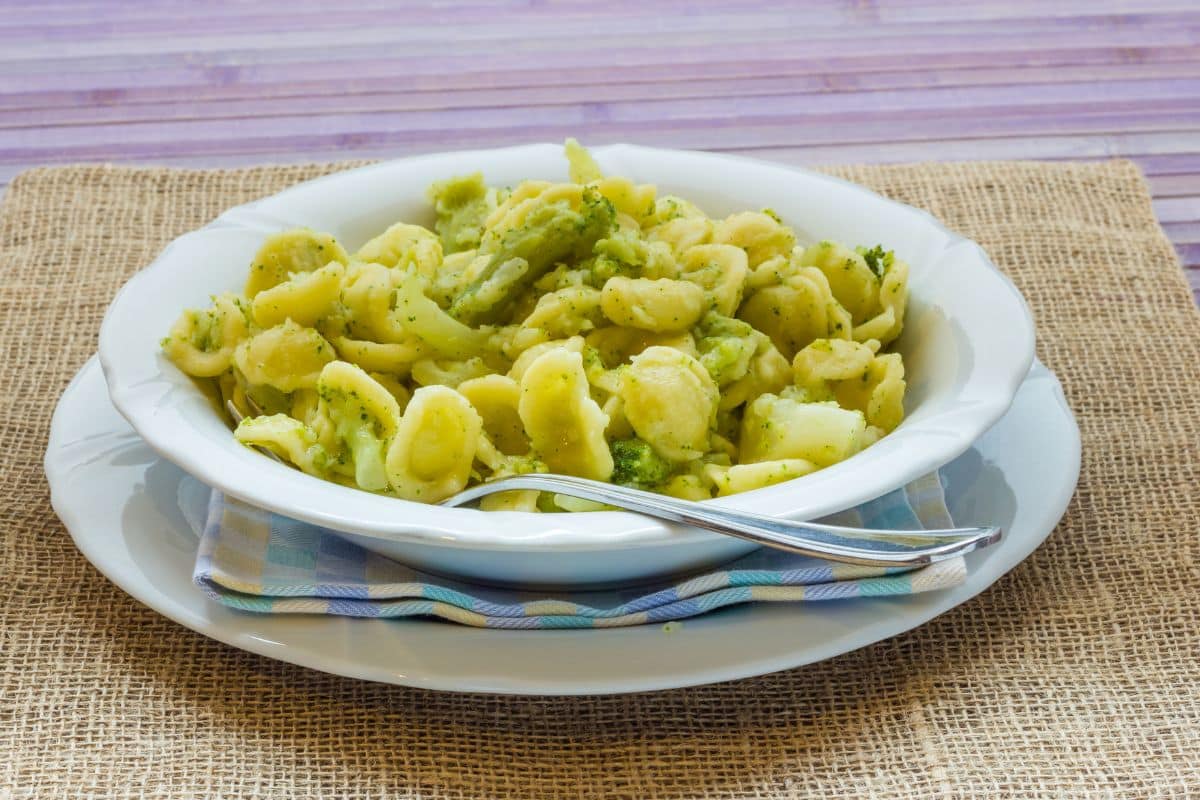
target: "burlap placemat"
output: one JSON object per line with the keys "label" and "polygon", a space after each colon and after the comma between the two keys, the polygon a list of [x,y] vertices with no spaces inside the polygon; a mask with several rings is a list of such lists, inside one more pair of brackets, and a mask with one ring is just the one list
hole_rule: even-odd
{"label": "burlap placemat", "polygon": [[84,561],[51,511],[41,463],[51,411],[64,384],[94,350],[100,316],[118,286],[172,238],[207,221],[224,209],[337,167],[302,166],[215,172],[79,167],[31,171],[12,183],[0,211],[0,397],[0,524],[0,796],[552,798],[932,797],[1169,796],[1200,787],[1200,470],[1200,321],[1171,248],[1156,225],[1142,178],[1130,163],[1096,165],[989,163],[839,169],[838,174],[929,210],[983,245],[1028,296],[1038,320],[1040,357],[1061,376],[1084,433],[1084,474],[1066,520],[1036,554],[985,594],[917,630],[819,665],[732,684],[612,698],[546,699],[439,694],[337,678],[243,653],[179,627],[129,599]]}

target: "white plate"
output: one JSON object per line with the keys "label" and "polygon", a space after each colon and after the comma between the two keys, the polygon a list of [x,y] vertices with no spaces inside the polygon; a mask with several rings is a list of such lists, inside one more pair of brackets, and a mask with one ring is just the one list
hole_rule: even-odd
{"label": "white plate", "polygon": [[444,690],[537,694],[596,694],[665,689],[757,675],[822,660],[908,630],[976,595],[1030,554],[1051,531],[1064,512],[1079,476],[1079,433],[1055,376],[1037,364],[1018,392],[1010,412],[962,456],[946,468],[951,510],[963,524],[1001,524],[1007,532],[1002,543],[967,557],[970,570],[966,584],[950,590],[901,598],[744,606],[688,621],[668,635],[657,625],[623,629],[575,631],[512,631],[482,630],[423,620],[357,620],[323,617],[276,617],[231,611],[207,599],[191,582],[196,541],[181,514],[177,493],[183,473],[144,444],[110,405],[95,359],[86,365],[65,392],[54,415],[45,463],[54,505],[83,554],[117,585],[148,606],[183,625],[241,649],[320,670],[357,678]]}
{"label": "white plate", "polygon": [[[252,257],[268,233],[299,225],[328,230],[353,249],[397,219],[427,222],[430,212],[423,190],[433,180],[480,169],[493,184],[510,185],[529,177],[566,180],[566,163],[559,145],[533,145],[507,149],[433,155],[386,162],[306,182],[258,202],[230,210],[206,228],[179,238],[122,289],[106,316],[100,335],[100,357],[115,405],[156,451],[204,481],[252,504],[347,532],[356,543],[434,571],[525,583],[573,583],[627,580],[727,560],[751,548],[744,542],[623,512],[558,515],[439,508],[356,491],[275,464],[235,442],[222,418],[191,381],[163,357],[157,344],[183,308],[206,304],[211,293],[241,288]],[[822,174],[731,156],[616,145],[594,150],[599,162],[608,172],[658,184],[660,191],[693,199],[712,216],[769,205],[798,228],[803,241],[829,237],[851,244],[885,243],[911,264],[911,304],[897,350],[904,355],[908,382],[906,420],[888,437],[844,462],[800,479],[714,502],[773,515],[808,519],[845,508],[879,495],[956,457],[1004,413],[1033,358],[1033,325],[1022,298],[977,245],[950,232],[927,213]]]}

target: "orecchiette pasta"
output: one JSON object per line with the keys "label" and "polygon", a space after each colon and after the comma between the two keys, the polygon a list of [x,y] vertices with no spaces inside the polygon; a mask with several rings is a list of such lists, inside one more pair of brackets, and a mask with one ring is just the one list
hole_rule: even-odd
{"label": "orecchiette pasta", "polygon": [[252,385],[265,385],[286,393],[302,389],[316,387],[319,375],[325,366],[336,359],[333,346],[312,328],[305,328],[289,320],[282,324],[265,330],[243,341],[234,352],[234,363],[245,379]]}
{"label": "orecchiette pasta", "polygon": [[331,235],[304,229],[297,229],[280,233],[268,238],[256,255],[250,267],[250,273],[244,289],[245,296],[249,298],[286,280],[292,275],[314,271],[334,261],[345,265],[349,260],[345,250]]}
{"label": "orecchiette pasta", "polygon": [[624,412],[635,432],[665,458],[681,462],[700,457],[708,450],[709,432],[717,413],[718,389],[707,371],[696,358],[672,348],[657,345],[648,348],[633,358],[631,364],[623,370],[620,391]]}
{"label": "orecchiette pasta", "polygon": [[600,301],[600,308],[612,324],[656,332],[683,331],[692,327],[704,312],[706,303],[704,289],[690,282],[665,279],[629,278],[617,275],[605,282]]}
{"label": "orecchiette pasta", "polygon": [[609,419],[590,395],[589,386],[580,354],[564,348],[551,348],[541,355],[526,369],[520,380],[519,416],[535,450],[551,470],[601,480],[607,480],[613,470],[613,461],[604,433]]}
{"label": "orecchiette pasta", "polygon": [[345,272],[345,266],[334,260],[325,266],[308,273],[295,274],[287,280],[256,294],[251,303],[255,323],[264,328],[274,326],[288,319],[305,326],[313,326],[330,312],[340,293]]}
{"label": "orecchiette pasta", "polygon": [[[163,351],[183,372],[205,381],[245,416],[234,432],[239,442],[269,449],[312,476],[410,500],[435,503],[470,484],[527,472],[550,471],[627,484],[695,501],[740,492],[802,476],[847,458],[896,428],[903,420],[905,384],[902,356],[884,350],[903,330],[909,265],[881,246],[852,248],[827,241],[798,246],[795,233],[769,208],[712,219],[692,202],[603,171],[584,147],[567,141],[570,182],[526,181],[511,188],[489,187],[479,173],[434,183],[428,194],[436,219],[431,229],[399,220],[350,252],[333,235],[300,228],[270,236],[252,259],[244,291],[215,296],[209,309],[185,311],[162,342]],[[488,497],[481,508],[513,511],[595,510],[597,505],[521,490]]]}
{"label": "orecchiette pasta", "polygon": [[478,414],[463,395],[447,387],[429,386],[417,390],[413,395],[387,451],[386,470],[391,487],[401,498],[426,502],[437,502],[466,487],[483,425]]}

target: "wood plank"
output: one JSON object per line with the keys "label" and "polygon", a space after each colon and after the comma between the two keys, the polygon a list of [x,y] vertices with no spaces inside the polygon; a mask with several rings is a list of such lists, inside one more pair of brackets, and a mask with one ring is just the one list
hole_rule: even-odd
{"label": "wood plank", "polygon": [[[0,73],[10,76],[69,71],[147,71],[177,68],[183,63],[230,67],[252,62],[259,71],[267,66],[294,71],[301,65],[311,65],[314,52],[322,53],[322,63],[373,66],[380,61],[381,47],[387,46],[388,61],[400,69],[392,75],[437,74],[468,65],[493,67],[534,66],[543,69],[560,62],[602,70],[615,63],[650,68],[665,63],[709,62],[718,52],[723,60],[750,58],[787,58],[799,51],[809,58],[843,57],[848,50],[888,54],[891,63],[952,52],[990,53],[1070,50],[1081,46],[1119,48],[1131,54],[1142,48],[1194,47],[1200,44],[1199,20],[1159,27],[1100,29],[1082,38],[1077,31],[1023,32],[971,37],[937,32],[937,28],[915,35],[882,29],[866,43],[855,28],[842,29],[823,37],[785,26],[767,30],[732,29],[717,39],[707,32],[696,33],[657,29],[640,35],[631,47],[629,34],[601,35],[582,49],[573,43],[579,36],[547,38],[522,36],[519,47],[498,49],[494,41],[456,40],[452,49],[429,37],[396,44],[389,29],[355,33],[353,41],[328,41],[312,34],[279,37],[261,34],[234,48],[226,37],[215,37],[208,50],[174,50],[165,46],[128,53],[128,48],[116,48],[109,54],[75,56],[70,49],[39,55],[27,50],[0,49]],[[663,37],[670,35],[671,48],[662,47]]]}
{"label": "wood plank", "polygon": [[[111,102],[121,99],[129,87],[159,87],[188,91],[197,86],[223,87],[318,81],[330,84],[374,78],[390,80],[408,90],[434,91],[451,89],[563,85],[568,84],[645,82],[651,76],[670,76],[677,80],[706,81],[715,78],[798,75],[828,76],[831,85],[853,84],[856,75],[866,72],[886,72],[910,70],[918,60],[867,51],[847,50],[839,54],[823,57],[809,56],[802,47],[783,56],[749,55],[728,56],[721,48],[698,60],[663,59],[659,64],[580,66],[568,61],[549,69],[536,64],[519,66],[508,60],[466,61],[444,71],[417,72],[395,62],[385,54],[365,63],[318,60],[280,65],[259,63],[251,59],[233,63],[196,63],[192,61],[149,71],[135,67],[123,70],[69,70],[64,68],[48,73],[0,74],[0,93],[35,93],[45,91],[97,91],[101,100]],[[1076,65],[1193,62],[1200,60],[1200,45],[1168,46],[1153,48],[1097,47],[1082,39],[1077,47],[1043,50],[1018,48],[982,53],[967,49],[923,54],[918,62],[928,69],[956,70],[988,67],[1051,68]]]}
{"label": "wood plank", "polygon": [[590,102],[770,96],[801,94],[817,97],[828,94],[903,89],[959,89],[1050,84],[1063,85],[1193,79],[1200,81],[1200,59],[1193,61],[1059,66],[1052,71],[1035,67],[928,70],[910,69],[858,73],[732,76],[699,81],[671,74],[618,83],[552,84],[463,89],[399,88],[393,78],[370,78],[342,81],[295,81],[276,84],[242,84],[184,87],[134,86],[116,93],[101,91],[14,92],[0,95],[0,126],[14,127],[30,123],[60,124],[91,118],[89,114],[128,114],[130,119],[170,118],[172,109],[183,107],[202,109],[254,101],[268,105],[280,100],[346,98],[348,103],[374,98],[378,106],[395,110],[578,103],[583,96]]}
{"label": "wood plank", "polygon": [[764,115],[776,108],[810,107],[826,114],[857,111],[917,113],[929,109],[976,112],[993,108],[1033,108],[1051,106],[1065,115],[1075,105],[1132,103],[1138,108],[1165,108],[1182,99],[1184,108],[1192,107],[1200,93],[1200,76],[1175,79],[1131,80],[1100,85],[1091,83],[1047,83],[1035,85],[985,87],[944,87],[836,93],[787,91],[757,92],[738,85],[729,86],[722,94],[706,87],[702,96],[669,97],[661,95],[627,97],[604,101],[602,93],[590,93],[588,103],[580,104],[577,94],[558,91],[543,92],[535,103],[527,91],[502,99],[490,94],[469,96],[476,105],[456,103],[460,99],[440,94],[339,94],[320,96],[232,100],[217,104],[169,103],[165,104],[84,106],[61,110],[7,111],[0,120],[0,128],[51,128],[61,126],[163,121],[287,117],[302,109],[305,115],[390,113],[400,111],[489,113],[502,109],[521,114],[555,105],[565,114],[568,107],[587,109],[588,116],[612,118],[672,118],[719,113],[747,116]]}
{"label": "wood plank", "polygon": [[1200,220],[1200,196],[1155,199],[1154,206],[1157,215],[1161,223],[1190,222]]}

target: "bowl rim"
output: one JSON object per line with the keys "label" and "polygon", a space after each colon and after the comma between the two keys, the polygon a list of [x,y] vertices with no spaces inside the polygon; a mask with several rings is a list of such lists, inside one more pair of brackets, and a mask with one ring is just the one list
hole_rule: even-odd
{"label": "bowl rim", "polygon": [[[119,289],[105,315],[99,335],[99,359],[113,405],[152,449],[201,481],[243,501],[286,516],[366,537],[478,550],[583,551],[690,544],[717,534],[621,511],[552,514],[521,512],[489,512],[424,504],[363,492],[298,472],[245,451],[255,462],[242,462],[266,482],[235,484],[233,477],[247,472],[206,458],[189,443],[203,437],[179,436],[171,414],[150,406],[139,382],[127,380],[132,365],[119,344],[123,308],[150,277],[171,268],[174,253],[209,234],[247,228],[263,235],[296,225],[261,209],[303,193],[322,190],[337,182],[352,182],[369,172],[452,158],[462,160],[561,153],[561,144],[538,143],[511,147],[441,152],[381,161],[324,175],[292,185],[274,194],[226,210],[208,224],[176,238]],[[854,458],[791,481],[709,501],[715,505],[787,516],[818,516],[833,513],[878,496],[939,467],[961,454],[1006,412],[1034,359],[1034,322],[1028,306],[1016,287],[977,243],[951,230],[930,212],[886,197],[851,181],[800,167],[731,154],[614,144],[590,148],[599,161],[626,153],[692,158],[788,173],[804,179],[837,185],[903,211],[942,237],[941,256],[952,248],[967,249],[1003,290],[1015,313],[1005,361],[991,361],[985,374],[975,367],[959,392],[978,383],[967,414],[957,414],[957,425],[936,427],[940,444],[904,461],[889,479],[874,469],[875,479],[851,497],[789,510],[763,508],[784,502],[787,487],[797,481],[840,480]],[[378,515],[337,511],[338,499],[380,509]],[[273,487],[286,488],[295,481],[290,502],[273,493]],[[934,422],[953,412],[946,412],[926,422]]]}

